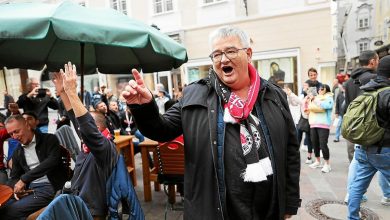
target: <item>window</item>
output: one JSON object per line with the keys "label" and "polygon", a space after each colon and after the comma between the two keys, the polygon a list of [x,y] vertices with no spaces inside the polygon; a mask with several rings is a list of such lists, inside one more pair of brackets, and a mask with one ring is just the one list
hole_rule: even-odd
{"label": "window", "polygon": [[358,53],[360,54],[361,52],[369,49],[368,44],[369,46],[368,42],[359,42],[358,45],[358,49],[359,49]]}
{"label": "window", "polygon": [[153,0],[154,8],[154,13],[157,14],[163,13],[166,12],[173,11],[173,0]]}
{"label": "window", "polygon": [[110,4],[111,8],[112,8],[123,13],[123,14],[127,15],[127,4],[126,0],[110,0]]}
{"label": "window", "polygon": [[359,28],[365,28],[369,27],[369,19],[367,18],[360,18],[359,21],[358,26],[359,24]]}

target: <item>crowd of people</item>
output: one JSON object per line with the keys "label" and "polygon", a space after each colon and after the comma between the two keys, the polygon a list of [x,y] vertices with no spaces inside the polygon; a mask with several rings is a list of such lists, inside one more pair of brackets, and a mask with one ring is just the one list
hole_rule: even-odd
{"label": "crowd of people", "polygon": [[[308,75],[309,79],[303,84],[301,93],[298,97],[290,89],[285,88],[290,106],[299,106],[301,111],[298,114],[296,122],[298,137],[298,142],[301,143],[304,132],[305,134],[304,146],[307,146],[307,159],[304,164],[308,164],[312,169],[322,167],[321,171],[328,174],[331,170],[329,159],[330,155],[328,144],[330,126],[335,126],[335,138],[333,142],[339,142],[341,137],[341,126],[343,121],[343,117],[352,101],[365,91],[373,91],[390,86],[390,56],[386,56],[380,60],[378,54],[374,51],[363,51],[359,57],[359,61],[360,67],[353,70],[350,76],[340,79],[335,79],[332,91],[328,85],[322,83],[317,80],[318,72],[313,68],[308,69]],[[389,147],[389,126],[388,119],[390,107],[389,104],[389,91],[385,90],[379,93],[378,100],[378,105],[376,111],[377,119],[380,126],[386,129],[382,138],[371,146],[363,146],[346,140],[346,147],[350,164],[348,174],[347,193],[345,200],[349,207],[348,219],[359,219],[360,203],[367,201],[367,197],[364,195],[374,175],[378,171],[378,181],[383,193],[381,203],[386,206],[390,205],[390,196],[389,192],[390,186],[389,170],[390,158],[386,157]],[[325,162],[321,165],[320,158],[320,150]],[[315,162],[312,158],[314,148]]]}
{"label": "crowd of people", "polygon": [[[69,180],[68,191],[82,199],[94,219],[105,219],[108,213],[106,186],[117,164],[119,155],[112,140],[115,132],[135,135],[134,148],[135,153],[139,152],[138,144],[144,140],[144,136],[160,142],[165,142],[180,137],[185,146],[184,219],[287,219],[296,214],[301,204],[299,181],[301,164],[299,148],[303,138],[307,149],[307,158],[303,163],[314,169],[321,168],[321,172],[331,176],[331,154],[328,145],[331,126],[336,126],[335,143],[341,140],[341,125],[349,103],[364,92],[390,86],[390,55],[380,59],[374,51],[363,51],[359,58],[361,67],[353,71],[350,78],[336,79],[332,86],[319,82],[317,69],[311,67],[307,72],[308,80],[304,82],[300,94],[294,94],[289,87],[281,88],[277,83],[264,80],[252,64],[252,50],[249,38],[243,30],[229,26],[223,26],[212,32],[209,37],[212,66],[207,77],[192,83],[171,98],[162,85],[157,85],[155,96],[146,86],[141,75],[136,69],[132,70],[133,77],[118,98],[106,85],[95,87],[92,94],[84,89],[84,98],[78,94],[76,68],[70,62],[65,64],[63,69],[53,75],[56,97],[48,90],[40,88],[39,81],[33,78],[27,80],[28,91],[15,100],[7,94],[7,116],[2,117],[2,127],[0,131],[0,160],[4,161],[3,142],[8,139],[9,150],[6,164],[0,163],[0,184],[6,183],[13,187],[14,195],[0,210],[1,219],[13,219],[24,218],[49,204],[58,192],[63,192],[65,183]],[[369,147],[348,142],[348,158],[350,162],[346,200],[349,210],[347,219],[359,219],[360,202],[364,200],[364,194],[373,176],[378,170],[381,175],[379,179],[383,192],[382,204],[390,205],[390,171],[389,167],[390,127],[388,119],[390,115],[390,90],[384,90],[379,94],[377,112],[379,125],[385,129],[383,139]],[[64,126],[73,126],[81,142],[72,175],[64,164],[62,148],[56,135],[48,133],[48,108],[58,110],[57,130]],[[300,108],[296,116],[289,111],[295,106]],[[150,167],[154,166],[150,157]]]}

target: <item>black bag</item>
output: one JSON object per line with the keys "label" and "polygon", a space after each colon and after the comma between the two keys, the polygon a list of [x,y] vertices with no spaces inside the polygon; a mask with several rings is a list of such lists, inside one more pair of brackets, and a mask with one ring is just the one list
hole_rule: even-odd
{"label": "black bag", "polygon": [[309,119],[306,119],[301,116],[299,120],[297,125],[297,129],[298,129],[304,132],[309,132],[310,130],[310,126],[308,120]]}

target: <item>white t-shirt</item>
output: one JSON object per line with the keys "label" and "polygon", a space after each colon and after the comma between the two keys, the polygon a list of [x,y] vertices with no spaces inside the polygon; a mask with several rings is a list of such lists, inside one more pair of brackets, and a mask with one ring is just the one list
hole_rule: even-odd
{"label": "white t-shirt", "polygon": [[[32,140],[29,144],[26,145],[22,145],[23,149],[24,149],[24,153],[27,164],[30,170],[31,170],[37,167],[40,163],[36,151],[36,139],[35,134]],[[31,182],[34,183],[38,183],[49,182],[49,181],[46,175],[43,176]]]}

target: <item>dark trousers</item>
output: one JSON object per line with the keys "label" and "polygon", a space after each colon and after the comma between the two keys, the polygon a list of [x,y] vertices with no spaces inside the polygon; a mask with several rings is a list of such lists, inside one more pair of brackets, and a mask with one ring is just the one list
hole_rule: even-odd
{"label": "dark trousers", "polygon": [[[308,149],[308,153],[312,153],[313,151],[313,150],[310,134],[310,129],[309,132],[304,132],[306,133],[305,137],[304,144],[307,145]],[[301,130],[297,128],[297,131],[298,143],[301,144],[302,138],[304,131]]]}
{"label": "dark trousers", "polygon": [[25,219],[31,214],[48,205],[53,199],[55,195],[55,191],[50,183],[35,183],[37,184],[31,183],[29,189],[35,190],[34,192],[24,197],[19,200],[13,198],[6,203],[4,207],[0,211],[0,219],[5,220]]}
{"label": "dark trousers", "polygon": [[310,131],[311,136],[311,141],[313,145],[314,149],[315,157],[320,157],[320,149],[321,149],[323,154],[323,158],[326,160],[329,160],[329,154],[328,141],[330,129],[320,128],[311,128]]}

